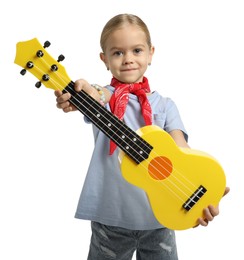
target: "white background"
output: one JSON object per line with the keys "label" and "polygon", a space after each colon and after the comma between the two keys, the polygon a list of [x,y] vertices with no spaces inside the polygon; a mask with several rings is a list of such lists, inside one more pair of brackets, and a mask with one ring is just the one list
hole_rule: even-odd
{"label": "white background", "polygon": [[243,141],[244,131],[243,127],[244,45],[244,9],[241,1],[234,0],[178,1],[120,0],[58,1],[8,0],[1,4],[0,13],[1,38],[0,43],[1,98],[0,106],[1,121],[0,152],[0,259],[7,260],[23,259],[28,260],[75,260],[86,259],[90,237],[90,225],[88,221],[77,220],[73,218],[85,175],[93,145],[91,126],[85,125],[79,112],[66,114],[56,108],[55,98],[52,91],[43,86],[39,89],[35,89],[36,78],[29,73],[22,77],[18,72],[22,69],[13,63],[15,56],[15,46],[18,41],[24,41],[37,37],[42,44],[48,39],[52,44],[47,51],[56,59],[61,52],[67,57],[62,63],[72,79],[85,78],[90,82],[104,85],[110,82],[110,74],[99,59],[100,46],[99,41],[101,30],[108,19],[117,14],[126,12],[139,15],[148,25],[156,50],[152,64],[147,73],[152,90],[156,90],[165,96],[169,96],[176,102],[189,134],[190,147],[210,153],[217,158],[224,168],[231,191],[220,203],[221,214],[206,228],[201,227],[184,231],[177,232],[179,259],[183,260],[228,259],[241,259],[243,255],[243,208]]}

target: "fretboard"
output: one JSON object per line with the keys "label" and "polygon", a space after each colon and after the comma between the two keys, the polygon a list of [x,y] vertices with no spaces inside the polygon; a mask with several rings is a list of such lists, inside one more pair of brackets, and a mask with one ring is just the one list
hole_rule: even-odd
{"label": "fretboard", "polygon": [[84,91],[78,92],[74,91],[74,83],[72,80],[66,87],[63,91],[63,93],[69,92],[72,96],[70,102],[84,115],[100,130],[110,139],[122,150],[129,156],[138,164],[144,160],[147,159],[153,147],[125,124],[103,106],[93,98]]}

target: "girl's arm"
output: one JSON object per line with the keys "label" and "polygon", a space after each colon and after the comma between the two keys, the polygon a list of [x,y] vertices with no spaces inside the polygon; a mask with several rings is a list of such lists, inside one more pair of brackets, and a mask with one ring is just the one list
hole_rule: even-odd
{"label": "girl's arm", "polygon": [[184,137],[184,135],[182,131],[177,129],[178,130],[174,130],[170,132],[169,133],[179,147],[190,148],[186,141]]}

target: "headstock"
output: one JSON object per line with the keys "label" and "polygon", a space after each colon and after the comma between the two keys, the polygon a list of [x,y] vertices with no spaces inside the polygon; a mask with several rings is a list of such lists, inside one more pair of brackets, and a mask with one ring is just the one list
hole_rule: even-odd
{"label": "headstock", "polygon": [[65,56],[61,55],[59,56],[58,60],[53,59],[48,53],[45,49],[50,46],[50,42],[46,41],[43,47],[40,43],[37,38],[32,38],[34,39],[28,41],[22,42],[18,42],[16,46],[16,52],[15,63],[23,68],[20,73],[23,75],[28,71],[34,75],[39,81],[34,85],[39,88],[42,83],[48,88],[55,90],[63,90],[71,81],[64,68],[59,62],[63,60]]}

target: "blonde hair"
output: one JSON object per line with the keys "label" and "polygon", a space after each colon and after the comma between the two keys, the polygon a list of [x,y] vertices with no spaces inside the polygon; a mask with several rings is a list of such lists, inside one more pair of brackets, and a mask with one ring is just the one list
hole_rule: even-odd
{"label": "blonde hair", "polygon": [[131,14],[119,14],[110,19],[105,25],[102,31],[100,39],[100,45],[103,52],[105,52],[106,46],[106,42],[110,34],[128,24],[135,25],[139,27],[145,34],[148,46],[149,46],[150,49],[152,46],[150,33],[147,26],[138,16]]}

